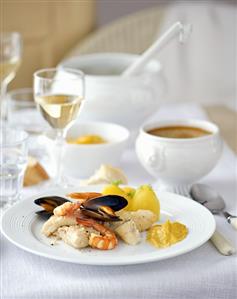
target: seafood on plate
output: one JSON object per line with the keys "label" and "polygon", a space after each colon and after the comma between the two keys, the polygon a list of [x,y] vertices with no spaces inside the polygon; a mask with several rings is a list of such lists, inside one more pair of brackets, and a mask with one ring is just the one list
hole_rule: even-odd
{"label": "seafood on plate", "polygon": [[141,232],[151,227],[156,220],[156,215],[150,211],[142,210],[129,212],[124,210],[127,204],[127,200],[123,197],[118,195],[104,195],[95,192],[83,193],[71,193],[66,196],[75,200],[70,202],[67,198],[52,196],[43,197],[35,200],[36,204],[41,206],[45,209],[36,213],[40,216],[50,217],[44,224],[42,228],[42,233],[47,237],[54,236],[62,240],[67,244],[75,248],[83,248],[88,246],[102,250],[109,250],[115,248],[118,243],[118,236],[126,243],[130,245],[137,245],[141,240]]}
{"label": "seafood on plate", "polygon": [[35,200],[35,203],[44,209],[36,212],[41,217],[47,219],[42,228],[42,233],[47,237],[53,236],[63,241],[67,244],[77,249],[82,248],[89,247],[101,250],[110,250],[116,247],[119,239],[130,245],[136,245],[144,239],[143,232],[147,231],[146,240],[152,245],[158,248],[165,248],[183,240],[188,235],[188,229],[184,224],[177,222],[170,222],[169,220],[162,224],[153,225],[160,217],[160,205],[158,197],[150,185],[143,185],[135,189],[128,186],[119,186],[119,183],[115,182],[104,187],[101,192],[76,192],[67,194],[65,197],[55,196],[46,196]]}

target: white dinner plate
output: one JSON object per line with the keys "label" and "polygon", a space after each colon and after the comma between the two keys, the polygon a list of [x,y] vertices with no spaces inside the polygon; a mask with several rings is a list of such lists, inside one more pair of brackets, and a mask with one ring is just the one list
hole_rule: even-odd
{"label": "white dinner plate", "polygon": [[61,241],[57,241],[56,244],[52,245],[52,240],[42,235],[41,230],[44,220],[40,219],[35,213],[40,207],[34,204],[34,199],[47,195],[57,195],[65,196],[68,192],[100,191],[101,187],[90,186],[90,187],[51,190],[22,200],[6,211],[2,217],[1,226],[2,232],[8,240],[17,246],[34,254],[61,261],[81,264],[94,265],[123,265],[144,263],[162,260],[180,255],[191,251],[205,243],[212,235],[215,229],[215,221],[213,215],[203,206],[185,197],[171,193],[157,192],[161,207],[161,216],[160,223],[168,219],[172,221],[178,221],[184,224],[188,227],[189,233],[185,239],[168,248],[158,249],[146,242],[146,233],[143,233],[143,239],[141,243],[135,246],[127,245],[121,240],[116,248],[112,250],[104,251],[88,248],[77,250],[67,245]]}

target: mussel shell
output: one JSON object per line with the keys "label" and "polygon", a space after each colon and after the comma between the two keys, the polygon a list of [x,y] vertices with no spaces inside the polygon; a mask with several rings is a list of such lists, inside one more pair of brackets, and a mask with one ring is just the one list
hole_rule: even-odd
{"label": "mussel shell", "polygon": [[81,209],[82,214],[91,218],[102,221],[105,222],[103,221],[109,222],[118,221],[122,220],[120,218],[116,216],[117,217],[111,217],[106,215],[102,215],[99,213],[95,211],[83,209],[82,211]]}
{"label": "mussel shell", "polygon": [[44,208],[45,211],[49,212],[53,212],[53,211],[56,207],[61,205],[70,200],[67,199],[62,197],[56,196],[48,196],[40,198],[39,198],[35,200],[34,199],[34,203]]}
{"label": "mussel shell", "polygon": [[122,209],[127,206],[128,202],[127,201],[124,197],[117,195],[106,195],[98,197],[85,201],[81,206],[87,210],[98,211],[99,207],[103,206],[107,206],[111,208],[114,211],[118,211]]}
{"label": "mussel shell", "polygon": [[[128,203],[126,199],[120,196],[116,195],[106,195],[90,199],[81,204],[80,208],[83,214],[86,216],[103,221],[120,221],[120,218],[114,214],[105,211],[100,209],[100,207],[105,206],[109,207],[114,211],[118,211],[124,208]],[[38,211],[35,213],[41,217],[41,218],[46,219],[50,218],[53,214],[53,210],[58,206],[62,205],[66,202],[69,202],[69,200],[65,198],[57,196],[47,196],[34,200],[34,203],[44,208],[44,210]]]}
{"label": "mussel shell", "polygon": [[40,216],[40,218],[47,220],[53,215],[53,212],[48,212],[45,210],[42,210],[34,212],[39,216]]}
{"label": "mussel shell", "polygon": [[80,207],[81,212],[86,216],[102,221],[111,222],[115,221],[119,221],[121,220],[118,216],[104,213],[102,213],[99,211],[92,210],[82,207]]}

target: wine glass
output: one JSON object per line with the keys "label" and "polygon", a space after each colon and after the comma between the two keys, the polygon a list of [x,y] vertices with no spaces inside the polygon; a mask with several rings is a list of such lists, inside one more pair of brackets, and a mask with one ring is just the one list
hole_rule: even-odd
{"label": "wine glass", "polygon": [[0,96],[1,100],[0,107],[0,118],[2,119],[7,118],[7,103],[5,102],[6,98],[6,94],[7,86],[14,78],[16,74],[16,72],[20,65],[22,52],[22,42],[21,35],[17,32],[0,33],[0,90]]}
{"label": "wine glass", "polygon": [[34,73],[34,97],[38,108],[44,118],[55,131],[56,158],[56,174],[55,185],[60,186],[65,185],[62,174],[62,162],[61,164],[63,146],[65,141],[66,132],[73,122],[77,117],[81,105],[84,98],[84,75],[82,71],[66,68],[49,68],[40,70]]}

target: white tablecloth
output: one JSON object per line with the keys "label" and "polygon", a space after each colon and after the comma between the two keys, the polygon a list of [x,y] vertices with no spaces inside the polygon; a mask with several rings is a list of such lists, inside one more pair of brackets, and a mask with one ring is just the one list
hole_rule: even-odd
{"label": "white tablecloth", "polygon": [[[189,299],[196,298],[200,299],[211,298],[237,298],[237,255],[225,257],[219,254],[210,242],[187,254],[167,260],[140,265],[110,267],[84,266],[54,261],[28,253],[16,247],[2,237],[1,242],[1,299],[16,299],[20,298],[29,299],[69,299],[124,298],[141,298],[148,299],[152,298],[171,299],[185,298]],[[203,181],[218,190],[225,198],[228,211],[237,214],[236,205],[237,201],[236,168],[236,157],[226,146],[223,155],[218,165]],[[152,183],[154,181],[138,163],[134,151],[130,150],[124,154],[121,166],[128,176],[130,184]],[[206,116],[200,108],[194,105],[180,105],[172,108],[167,106],[159,110],[156,116],[157,119],[178,117],[187,118],[205,118]],[[218,229],[237,246],[236,242],[237,232],[220,216],[216,216]],[[28,195],[37,189],[31,188],[23,191]]]}

